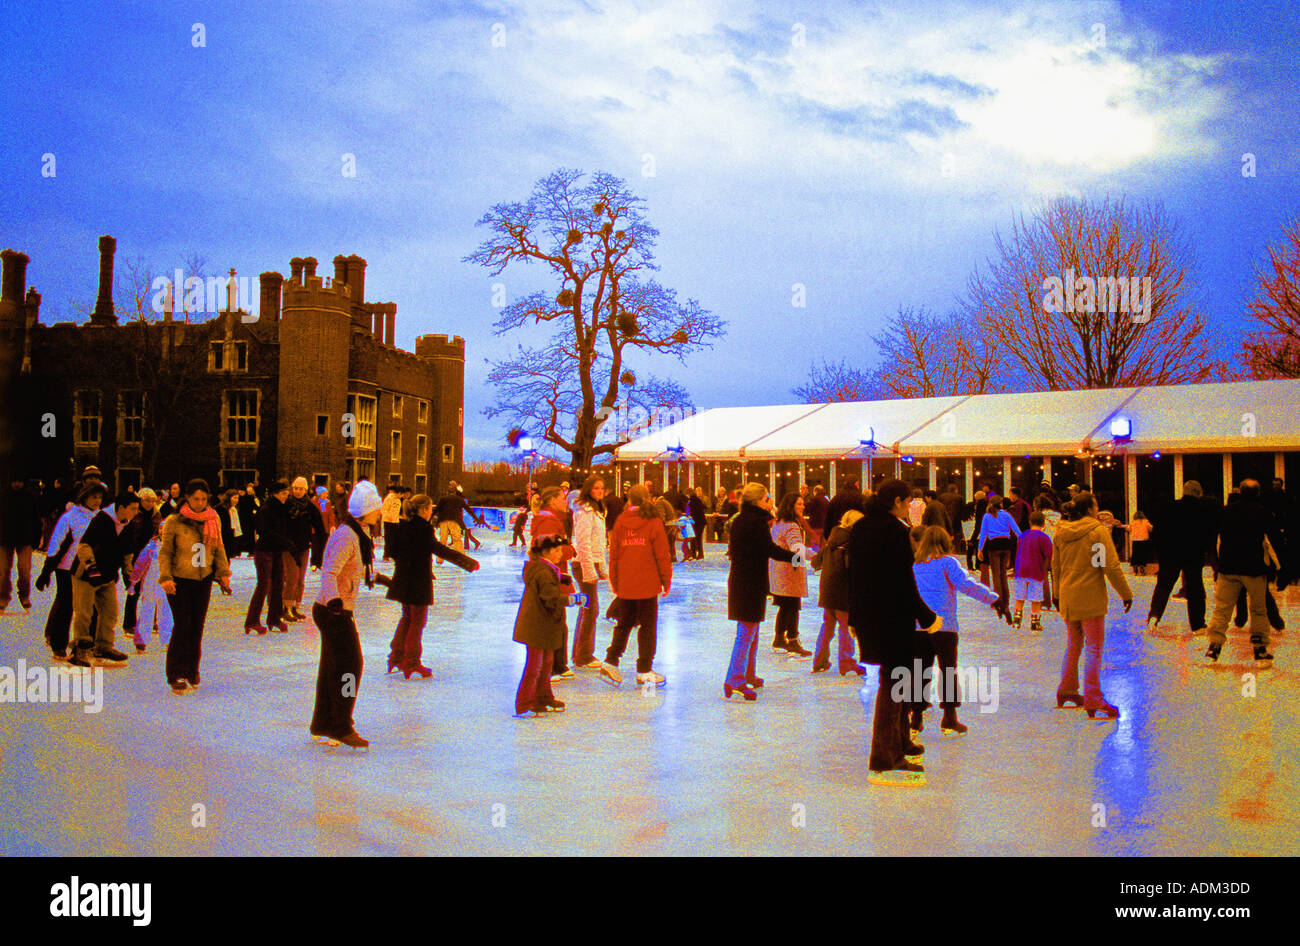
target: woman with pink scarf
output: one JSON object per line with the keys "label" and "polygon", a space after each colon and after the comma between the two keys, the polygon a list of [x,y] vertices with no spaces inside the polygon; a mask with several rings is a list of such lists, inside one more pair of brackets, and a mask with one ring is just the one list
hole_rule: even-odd
{"label": "woman with pink scarf", "polygon": [[201,642],[214,579],[226,595],[231,594],[229,561],[222,542],[220,522],[215,510],[208,506],[209,486],[203,479],[191,479],[184,488],[184,499],[177,512],[169,516],[162,525],[158,554],[159,585],[166,592],[174,623],[171,642],[167,650],[166,674],[173,693],[180,695],[192,692],[200,685]]}

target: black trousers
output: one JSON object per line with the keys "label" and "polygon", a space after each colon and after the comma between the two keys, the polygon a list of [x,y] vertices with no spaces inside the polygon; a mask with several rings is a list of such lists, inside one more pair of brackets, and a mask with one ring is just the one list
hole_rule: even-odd
{"label": "black trousers", "polygon": [[45,630],[45,636],[54,654],[65,654],[68,648],[73,610],[72,599],[71,572],[57,568],[54,572],[55,586],[55,596],[48,615]]}
{"label": "black trousers", "polygon": [[[923,677],[934,666],[937,657],[938,665],[937,674],[935,678],[941,706],[945,709],[954,708],[961,706],[961,692],[956,674],[958,642],[958,633],[949,631],[940,631],[933,634],[915,632],[915,655],[920,658]],[[909,710],[923,710],[929,707],[929,701],[910,701]]]}
{"label": "black trousers", "polygon": [[1205,628],[1206,595],[1202,577],[1203,559],[1179,563],[1175,561],[1162,562],[1157,573],[1157,579],[1150,606],[1149,617],[1161,618],[1167,606],[1170,595],[1175,583],[1181,574],[1185,590],[1188,618],[1192,629]]}
{"label": "black trousers", "polygon": [[135,628],[137,621],[137,608],[141,583],[137,581],[130,589],[127,594],[123,610],[122,626],[124,631],[130,631]]}
{"label": "black trousers", "polygon": [[357,629],[350,610],[333,616],[325,606],[315,603],[312,610],[313,620],[321,635],[321,652],[316,691],[316,697],[310,729],[311,734],[335,738],[345,736],[354,731],[353,713],[363,669],[363,657]]}
{"label": "black trousers", "polygon": [[874,712],[872,743],[869,760],[869,768],[874,771],[888,771],[898,768],[904,761],[904,749],[910,739],[906,719],[908,707],[906,700],[894,700],[892,693],[894,682],[894,667],[882,664],[879,669],[879,686],[876,698]]}
{"label": "black trousers", "polygon": [[166,658],[166,676],[169,684],[174,684],[181,679],[193,684],[200,683],[201,644],[214,577],[210,576],[202,580],[175,578],[176,593],[167,595],[173,618],[174,627]]}
{"label": "black trousers", "polygon": [[616,608],[617,622],[613,632],[611,644],[607,651],[606,662],[616,667],[625,650],[633,627],[638,627],[638,654],[636,666],[638,674],[651,672],[657,647],[657,627],[658,597],[646,599],[618,599]]}
{"label": "black trousers", "polygon": [[797,641],[799,634],[798,626],[801,598],[794,596],[772,595],[778,609],[775,620],[775,642],[788,641]]}

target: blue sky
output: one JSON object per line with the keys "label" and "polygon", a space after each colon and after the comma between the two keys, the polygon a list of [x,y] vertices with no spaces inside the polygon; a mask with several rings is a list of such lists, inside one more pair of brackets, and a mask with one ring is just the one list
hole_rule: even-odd
{"label": "blue sky", "polygon": [[[43,293],[43,321],[78,318],[69,301],[94,302],[98,234],[114,234],[119,253],[168,271],[197,251],[215,272],[287,271],[290,256],[316,255],[326,276],[337,252],[367,258],[367,299],[398,302],[398,345],[410,349],[417,334],[445,331],[467,337],[466,449],[469,459],[500,456],[503,433],[479,413],[489,401],[484,360],[507,352],[515,340],[492,337],[491,282],[487,272],[459,261],[483,239],[474,222],[493,202],[525,199],[534,181],[558,166],[607,171],[626,178],[648,203],[663,281],[729,321],[729,335],[712,351],[655,369],[683,383],[699,407],[787,402],[814,360],[873,361],[870,336],[901,303],[946,309],[991,248],[993,232],[1057,194],[1162,200],[1193,246],[1196,283],[1212,323],[1230,346],[1255,287],[1254,269],[1297,209],[1300,9],[1288,2],[833,3],[566,3],[123,2],[22,3],[10,11],[0,110],[1,244],[29,253],[28,281]],[[503,276],[510,298],[550,285],[536,266]],[[1256,155],[1256,177],[1242,177],[1242,153]],[[43,154],[56,155],[57,176],[41,177]],[[791,306],[793,284],[806,286],[806,308]],[[356,155],[356,177],[341,174],[343,154]],[[206,47],[192,46],[193,24],[204,24]]]}

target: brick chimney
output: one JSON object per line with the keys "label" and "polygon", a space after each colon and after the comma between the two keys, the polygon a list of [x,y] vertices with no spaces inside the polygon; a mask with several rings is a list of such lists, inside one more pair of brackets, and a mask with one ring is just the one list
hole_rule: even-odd
{"label": "brick chimney", "polygon": [[303,285],[302,277],[303,261],[301,257],[295,257],[290,260],[291,270],[290,281],[300,286]]}
{"label": "brick chimney", "polygon": [[319,262],[313,257],[307,257],[302,260],[304,271],[304,284],[306,279],[316,278],[316,269]]}
{"label": "brick chimney", "polygon": [[23,301],[26,268],[30,258],[26,254],[10,249],[5,249],[0,254],[3,266],[2,283],[0,283],[0,310],[7,314],[20,312]]}
{"label": "brick chimney", "polygon": [[90,320],[92,324],[103,325],[116,325],[117,321],[112,298],[114,256],[117,243],[112,236],[104,235],[99,238],[98,244],[100,256],[98,294],[95,307]]}
{"label": "brick chimney", "polygon": [[[334,273],[333,284],[336,288],[344,285],[348,285],[347,258],[340,254],[335,257],[333,261],[334,265]],[[355,292],[352,297],[355,302],[356,300]]]}
{"label": "brick chimney", "polygon": [[366,300],[364,292],[366,261],[353,253],[346,258],[347,283],[352,289],[352,298],[355,303],[362,303]]}
{"label": "brick chimney", "polygon": [[283,281],[283,276],[277,272],[264,272],[259,275],[260,289],[260,308],[258,322],[264,324],[275,324],[279,320],[281,308],[281,293]]}

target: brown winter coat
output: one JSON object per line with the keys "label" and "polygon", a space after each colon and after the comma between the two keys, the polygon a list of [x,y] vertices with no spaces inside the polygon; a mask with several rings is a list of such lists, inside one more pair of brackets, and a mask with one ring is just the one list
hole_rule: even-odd
{"label": "brown winter coat", "polygon": [[1111,537],[1111,530],[1093,517],[1088,516],[1078,520],[1063,520],[1058,524],[1053,542],[1052,577],[1054,593],[1059,600],[1061,618],[1067,621],[1082,621],[1106,616],[1108,609],[1106,586],[1107,578],[1123,601],[1130,601],[1134,597],[1121,568],[1119,558]]}
{"label": "brown winter coat", "polygon": [[550,650],[563,646],[566,627],[566,605],[573,586],[568,575],[559,575],[551,564],[539,556],[530,556],[523,573],[525,586],[513,633],[514,640],[532,647]]}
{"label": "brown winter coat", "polygon": [[836,525],[812,561],[813,568],[820,569],[820,578],[818,606],[838,611],[849,611],[849,581],[847,548],[851,530]]}

